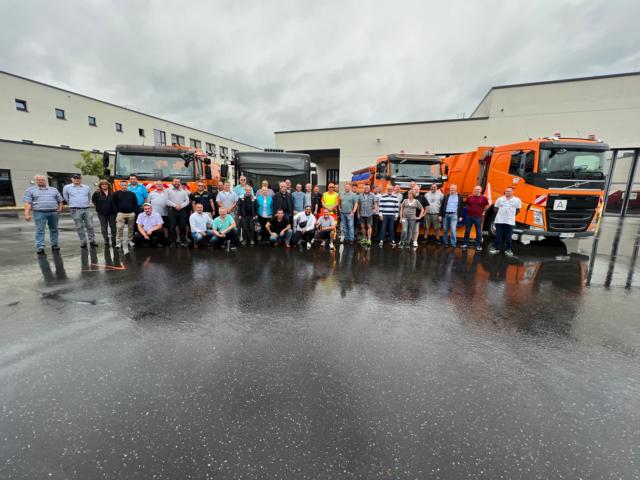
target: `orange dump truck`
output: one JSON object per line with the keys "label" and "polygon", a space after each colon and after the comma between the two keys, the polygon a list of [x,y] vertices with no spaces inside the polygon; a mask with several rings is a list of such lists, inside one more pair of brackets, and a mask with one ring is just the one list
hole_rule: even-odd
{"label": "orange dump truck", "polygon": [[[609,149],[608,145],[592,137],[588,138],[564,138],[557,134],[553,136],[493,147],[483,146],[472,152],[447,157],[442,160],[448,178],[444,189],[447,193],[451,185],[456,184],[459,191],[465,198],[472,193],[474,186],[480,185],[492,205],[507,187],[513,187],[515,195],[522,200],[522,208],[516,218],[515,234],[542,237],[553,237],[568,238],[590,236],[596,232],[602,214],[605,183],[605,154]],[[493,209],[489,209],[483,228],[493,234]]]}
{"label": "orange dump truck", "polygon": [[113,181],[114,190],[119,190],[126,185],[130,175],[135,175],[138,179],[150,192],[154,187],[154,181],[163,181],[168,186],[174,178],[178,178],[192,191],[197,191],[197,181],[202,181],[206,187],[216,186],[220,179],[226,177],[229,166],[212,163],[205,153],[198,149],[178,145],[168,146],[117,145],[113,162],[113,170],[110,169],[111,159],[109,152],[104,152],[103,161],[106,173]]}
{"label": "orange dump truck", "polygon": [[372,189],[376,186],[381,186],[383,193],[388,185],[399,185],[404,193],[408,188],[411,181],[415,181],[423,192],[429,190],[431,184],[435,183],[441,186],[444,180],[441,169],[441,158],[437,156],[428,154],[413,154],[401,152],[387,155],[377,158],[374,165],[353,172],[351,181],[357,192],[362,192],[365,184],[369,184]]}

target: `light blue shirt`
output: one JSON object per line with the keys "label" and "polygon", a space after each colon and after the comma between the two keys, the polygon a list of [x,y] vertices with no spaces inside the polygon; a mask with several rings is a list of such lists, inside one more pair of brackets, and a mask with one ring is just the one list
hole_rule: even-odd
{"label": "light blue shirt", "polygon": [[293,209],[298,212],[300,212],[304,211],[304,207],[306,206],[306,196],[304,192],[300,191],[301,192],[294,191],[291,195],[293,203]]}
{"label": "light blue shirt", "polygon": [[88,186],[81,184],[79,185],[69,184],[64,186],[63,191],[63,197],[71,209],[72,208],[86,208],[90,207],[91,191]]}
{"label": "light blue shirt", "polygon": [[144,202],[148,195],[148,192],[145,186],[140,183],[138,183],[135,187],[129,183],[128,190],[132,192],[136,195],[138,206],[142,206]]}
{"label": "light blue shirt", "polygon": [[457,214],[458,208],[458,196],[457,194],[455,195],[449,195],[449,196],[446,207],[446,213],[453,213]]}
{"label": "light blue shirt", "polygon": [[27,189],[24,194],[22,199],[23,203],[29,203],[34,211],[52,211],[57,210],[59,203],[62,203],[63,198],[56,188],[48,186],[41,188],[37,186],[32,186]]}
{"label": "light blue shirt", "polygon": [[251,188],[251,192],[252,196],[254,196],[254,192],[252,187],[251,186],[247,184],[244,186],[240,184],[234,186],[233,191],[239,199],[245,196],[245,189],[247,185]]}

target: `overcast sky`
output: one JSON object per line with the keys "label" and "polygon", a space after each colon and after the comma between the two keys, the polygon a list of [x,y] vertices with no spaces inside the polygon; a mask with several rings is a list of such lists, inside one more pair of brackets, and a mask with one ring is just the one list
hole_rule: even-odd
{"label": "overcast sky", "polygon": [[169,1],[103,0],[63,1],[0,0],[0,69],[11,72],[259,146],[273,146],[273,131],[282,130],[441,119],[469,115],[490,87],[496,85],[635,71],[640,71],[640,0],[507,1],[461,0],[310,1],[232,0]]}

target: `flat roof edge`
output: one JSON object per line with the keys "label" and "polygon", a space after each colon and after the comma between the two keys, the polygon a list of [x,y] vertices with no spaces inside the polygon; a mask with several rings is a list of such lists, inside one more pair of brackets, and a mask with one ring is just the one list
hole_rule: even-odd
{"label": "flat roof edge", "polygon": [[467,117],[469,118],[457,119],[431,120],[427,121],[401,122],[397,123],[375,124],[366,125],[348,126],[332,127],[309,129],[275,131],[274,134],[295,133],[338,130],[353,129],[366,128],[387,127],[411,125],[428,124],[440,123],[461,122],[482,120],[486,120],[490,117],[473,117],[475,118]]}

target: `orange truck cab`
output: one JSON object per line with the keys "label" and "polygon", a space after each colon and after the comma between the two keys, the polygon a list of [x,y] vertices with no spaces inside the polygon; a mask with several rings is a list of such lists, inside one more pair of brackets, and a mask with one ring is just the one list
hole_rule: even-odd
{"label": "orange truck cab", "polygon": [[401,152],[385,155],[377,159],[375,165],[352,172],[351,182],[355,188],[355,192],[362,192],[365,184],[369,184],[372,190],[379,185],[384,193],[388,185],[400,185],[402,193],[408,189],[410,182],[415,181],[423,192],[428,190],[433,182],[441,186],[446,177],[442,175],[441,157],[428,154],[413,154]]}
{"label": "orange truck cab", "polygon": [[103,153],[103,161],[106,175],[112,179],[114,190],[120,190],[128,184],[129,175],[135,175],[140,183],[144,184],[148,191],[154,190],[154,181],[163,181],[167,187],[174,178],[179,178],[187,187],[190,191],[197,191],[197,181],[202,181],[207,189],[216,186],[220,179],[226,177],[229,166],[213,163],[202,150],[178,145],[168,146],[116,145],[113,161],[113,170],[110,169],[111,157],[108,151]]}
{"label": "orange truck cab", "polygon": [[[567,238],[591,236],[596,233],[603,211],[605,180],[605,155],[610,146],[594,138],[564,138],[557,134],[554,136],[493,147],[482,146],[475,151],[447,157],[442,161],[449,176],[444,189],[447,193],[451,184],[456,184],[459,192],[466,199],[476,185],[481,186],[490,203],[494,204],[507,187],[513,187],[515,196],[522,200],[522,207],[516,218],[515,234],[539,237],[554,237]],[[482,229],[493,233],[493,209],[489,209]]]}

